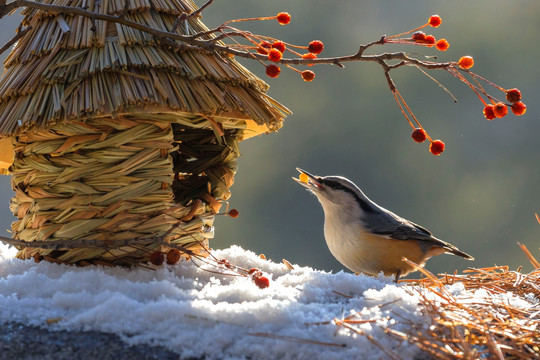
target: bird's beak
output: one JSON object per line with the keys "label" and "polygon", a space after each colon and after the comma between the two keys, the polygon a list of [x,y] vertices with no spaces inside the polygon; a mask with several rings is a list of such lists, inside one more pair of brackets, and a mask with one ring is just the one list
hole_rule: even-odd
{"label": "bird's beak", "polygon": [[299,178],[291,178],[301,185],[314,192],[321,191],[323,188],[323,184],[319,181],[317,176],[310,174],[310,173],[299,168],[296,169],[300,172],[300,174]]}

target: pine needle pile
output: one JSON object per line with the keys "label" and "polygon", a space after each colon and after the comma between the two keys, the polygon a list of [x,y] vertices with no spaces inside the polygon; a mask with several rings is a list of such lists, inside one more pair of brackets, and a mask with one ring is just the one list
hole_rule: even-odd
{"label": "pine needle pile", "polygon": [[[510,271],[506,265],[488,268],[471,269],[459,275],[445,276],[438,278],[430,276],[418,282],[419,287],[414,287],[410,290],[419,294],[421,307],[429,319],[428,329],[417,329],[413,327],[409,333],[401,333],[389,328],[389,334],[413,343],[436,358],[443,359],[474,359],[479,358],[502,359],[529,359],[537,357],[540,352],[540,268],[528,274],[524,274],[519,271]],[[449,285],[460,281],[467,290],[474,292],[474,297],[455,296],[445,289],[443,285]]]}
{"label": "pine needle pile", "polygon": [[[167,252],[168,246],[183,250],[184,255],[203,254],[213,233],[213,220],[223,201],[229,198],[237,167],[238,142],[258,134],[274,131],[280,127],[288,110],[266,94],[268,86],[232,58],[216,53],[199,51],[158,41],[147,33],[120,24],[73,15],[26,9],[24,23],[30,30],[16,45],[7,59],[0,83],[0,138],[9,139],[15,155],[9,170],[15,195],[10,208],[19,219],[12,224],[13,239],[28,242],[28,246],[19,246],[18,257],[79,264],[132,265],[148,261],[152,252]],[[42,2],[69,7],[82,7],[101,14],[117,15],[155,29],[190,35],[208,30],[197,16],[189,17],[179,27],[174,24],[180,15],[193,13],[198,8],[189,0],[102,1],[82,0],[46,0]],[[31,246],[46,241],[56,246]],[[81,247],[66,246],[78,240]],[[100,240],[104,246],[94,246]]]}
{"label": "pine needle pile", "polygon": [[[516,271],[509,270],[508,266],[499,266],[465,270],[463,274],[443,275],[437,276],[408,260],[403,259],[424,274],[425,278],[399,281],[407,284],[401,287],[419,300],[419,308],[428,320],[425,324],[419,324],[402,316],[396,317],[400,323],[410,325],[408,331],[399,331],[390,325],[384,329],[387,336],[412,343],[436,359],[538,359],[540,351],[540,264],[523,244],[519,245],[535,269],[527,274],[521,273],[521,268]],[[401,356],[361,329],[361,324],[377,321],[361,318],[356,313],[342,320],[334,319],[335,323],[367,338],[384,352],[389,359],[402,360]],[[452,287],[446,287],[455,284],[459,289],[452,291]]]}

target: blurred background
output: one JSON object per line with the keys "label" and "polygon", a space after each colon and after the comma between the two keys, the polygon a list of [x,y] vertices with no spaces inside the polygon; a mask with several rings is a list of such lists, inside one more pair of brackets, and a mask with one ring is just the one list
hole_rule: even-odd
{"label": "blurred background", "polygon": [[[283,257],[293,263],[330,271],[344,269],[329,253],[323,235],[323,212],[315,197],[291,180],[297,166],[318,175],[343,175],[354,181],[372,199],[381,205],[431,230],[438,237],[453,244],[477,258],[473,263],[454,256],[439,256],[425,266],[432,272],[451,272],[473,266],[509,265],[512,270],[523,264],[525,272],[533,268],[515,243],[522,242],[539,259],[540,227],[533,214],[540,211],[540,150],[539,69],[540,3],[536,0],[489,0],[438,2],[426,0],[343,0],[332,2],[320,0],[274,1],[224,0],[213,3],[203,14],[203,21],[211,28],[229,19],[273,15],[285,10],[293,16],[289,26],[280,26],[274,21],[240,23],[238,27],[300,45],[319,38],[325,45],[324,57],[354,54],[361,44],[411,29],[425,23],[431,14],[439,14],[444,21],[438,29],[427,28],[427,32],[451,42],[448,51],[400,45],[371,48],[370,53],[403,50],[437,56],[442,61],[456,61],[465,54],[475,58],[474,71],[505,88],[519,88],[528,107],[527,113],[520,117],[512,115],[489,122],[482,115],[483,106],[469,88],[443,71],[430,72],[458,98],[458,103],[415,68],[402,68],[391,73],[399,90],[431,136],[446,142],[446,151],[440,156],[430,155],[427,144],[416,144],[410,137],[411,130],[392,97],[380,67],[371,63],[347,63],[345,69],[329,66],[311,67],[317,76],[312,83],[305,83],[296,72],[283,69],[279,78],[271,79],[264,76],[264,67],[256,62],[243,61],[245,65],[272,85],[269,94],[294,111],[279,132],[242,142],[239,168],[229,205],[241,211],[239,219],[217,216],[215,238],[210,244],[215,249],[237,244],[279,262]],[[12,194],[9,176],[0,176],[0,235],[7,236],[13,216],[8,208]],[[4,43],[13,36],[19,19],[15,15],[0,20],[0,41]],[[504,95],[493,89],[490,93],[504,101]]]}

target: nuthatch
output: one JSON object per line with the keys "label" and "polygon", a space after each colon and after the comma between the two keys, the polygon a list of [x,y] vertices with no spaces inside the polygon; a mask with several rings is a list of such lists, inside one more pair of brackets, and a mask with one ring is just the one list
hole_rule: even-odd
{"label": "nuthatch", "polygon": [[470,260],[475,259],[456,247],[433,236],[431,232],[424,228],[395,214],[371,201],[354,183],[344,177],[336,176],[316,176],[297,168],[301,174],[299,179],[293,179],[316,195],[323,208],[325,216],[324,233],[328,248],[337,260],[353,272],[359,272],[375,276],[382,271],[387,276],[394,275],[396,283],[402,277],[415,269],[401,259],[404,257],[423,267],[426,260],[433,256],[448,253]]}

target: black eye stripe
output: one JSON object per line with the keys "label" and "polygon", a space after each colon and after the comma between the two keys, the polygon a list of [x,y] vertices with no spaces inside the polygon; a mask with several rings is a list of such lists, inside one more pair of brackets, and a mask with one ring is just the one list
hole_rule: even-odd
{"label": "black eye stripe", "polygon": [[371,206],[357,194],[354,190],[347,187],[343,185],[337,181],[320,178],[316,179],[322,184],[329,187],[334,190],[341,190],[346,192],[352,195],[364,212],[369,213],[374,213],[375,211],[373,207]]}

